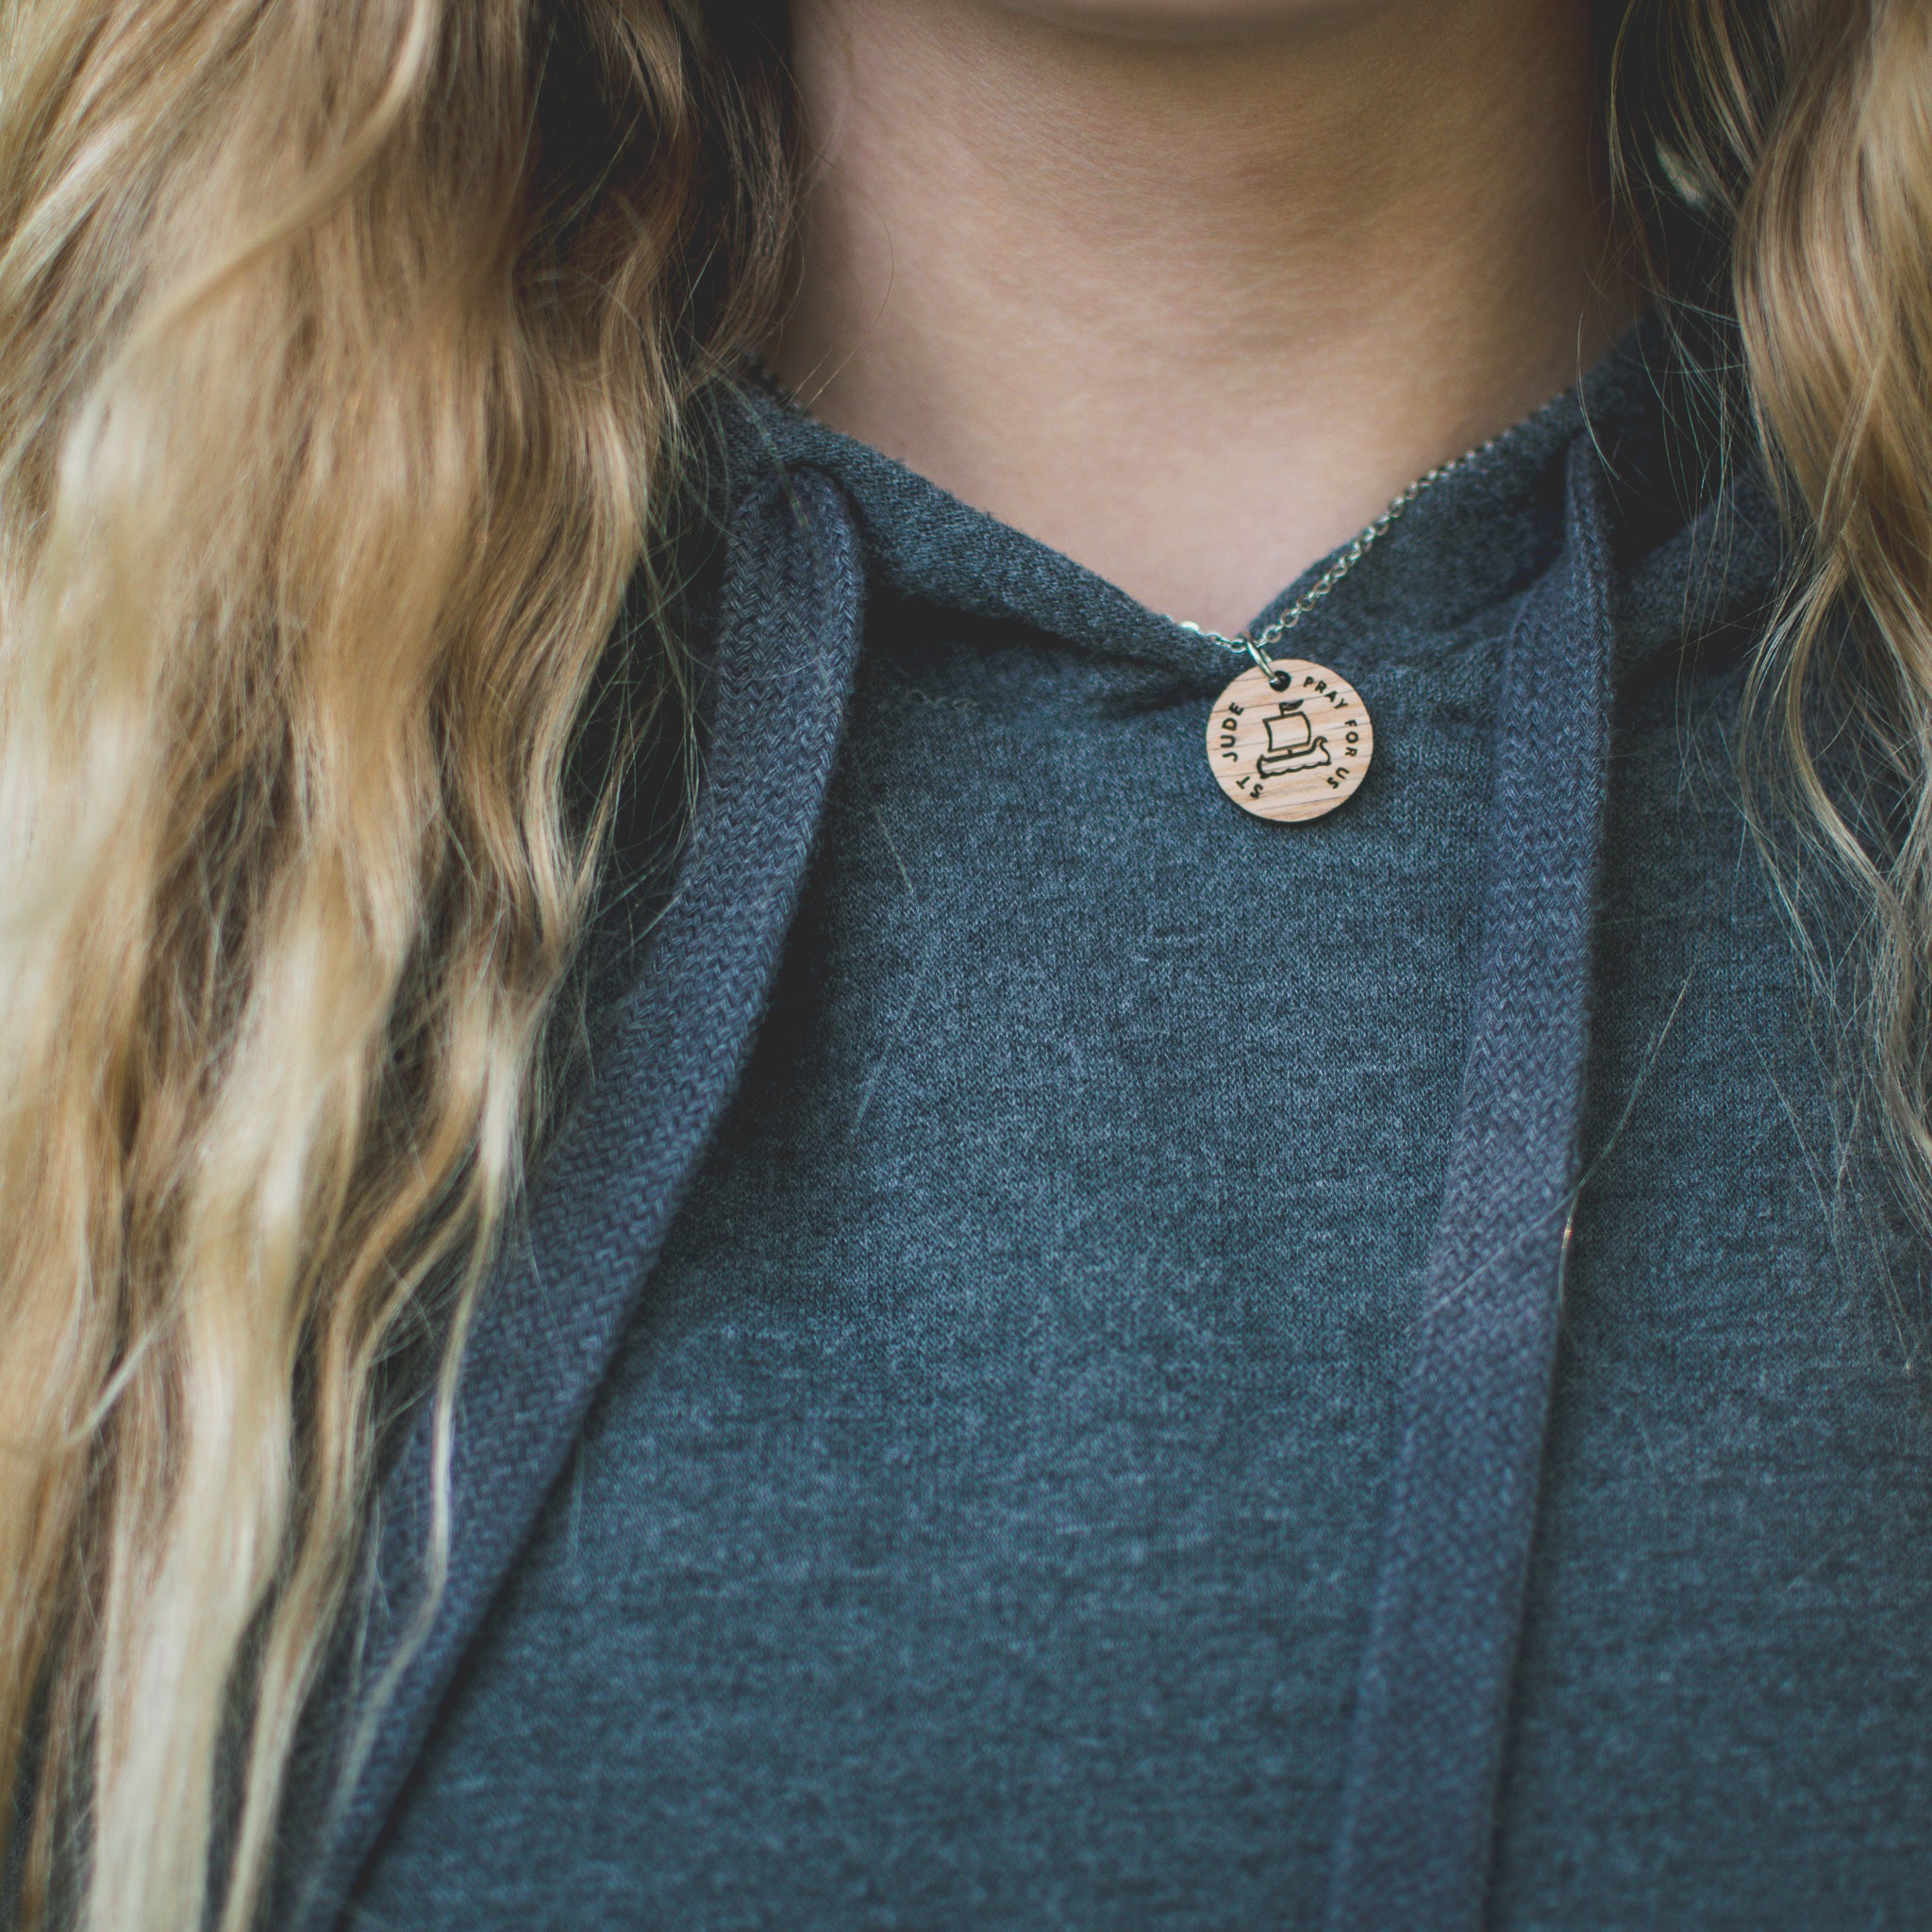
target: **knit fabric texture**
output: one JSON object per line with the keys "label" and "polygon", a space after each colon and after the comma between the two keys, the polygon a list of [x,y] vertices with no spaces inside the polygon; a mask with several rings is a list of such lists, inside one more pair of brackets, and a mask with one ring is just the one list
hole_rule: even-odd
{"label": "knit fabric texture", "polygon": [[[1376,759],[1353,801],[1306,826],[1252,821],[1219,793],[1202,754],[1208,707],[1241,660],[863,448],[755,397],[722,405],[734,518],[718,640],[768,639],[711,774],[713,884],[686,899],[683,948],[647,958],[589,1085],[587,1136],[567,1128],[472,1360],[480,1384],[524,1392],[464,1409],[454,1597],[337,1835],[323,1895],[361,1926],[1215,1927],[1322,1924],[1446,1164],[1480,1008],[1485,877],[1500,771],[1571,758],[1502,693],[1507,641],[1566,556],[1567,477],[1580,440],[1602,453],[1615,686],[1575,1206],[1488,1895],[1494,1926],[1865,1927],[1916,1923],[1932,1860],[1932,1422],[1909,1370],[1922,1316],[1916,1261],[1857,1162],[1843,1168],[1793,949],[1742,824],[1730,772],[1740,684],[1777,560],[1772,526],[1748,491],[1707,506],[1642,339],[1413,508],[1295,636],[1364,693]],[[829,576],[802,567],[792,504],[833,531],[850,503],[858,546]],[[871,593],[837,760],[839,623],[857,624],[860,561]],[[777,580],[747,626],[731,591]],[[408,1530],[407,1463],[390,1512]]]}
{"label": "knit fabric texture", "polygon": [[1574,1199],[1607,760],[1607,694],[1614,637],[1608,610],[1608,544],[1596,450],[1580,437],[1569,448],[1565,556],[1525,602],[1504,652],[1498,707],[1541,756],[1495,760],[1480,958],[1470,1041],[1405,1391],[1380,1570],[1358,1685],[1349,1764],[1329,1887],[1326,1932],[1477,1932],[1486,1904],[1498,1778],[1547,1424],[1565,1239]]}
{"label": "knit fabric texture", "polygon": [[[822,805],[856,658],[863,594],[854,535],[842,499],[823,478],[770,476],[735,509],[731,535],[741,558],[774,558],[778,567],[739,572],[725,584],[708,709],[712,753],[677,887],[658,916],[638,983],[610,1020],[609,1036],[548,1172],[477,1315],[459,1388],[449,1474],[450,1565],[425,1627],[422,1623],[434,1476],[433,1410],[426,1403],[383,1492],[371,1616],[319,1702],[349,1711],[375,1691],[382,1716],[316,1870],[289,1861],[277,1914],[330,1924],[397,1793],[476,1625],[563,1464],[722,1105],[733,1087],[772,980]],[[305,1782],[311,1806],[325,1806],[332,1778],[309,1769]],[[354,1737],[318,1754],[332,1774]]]}

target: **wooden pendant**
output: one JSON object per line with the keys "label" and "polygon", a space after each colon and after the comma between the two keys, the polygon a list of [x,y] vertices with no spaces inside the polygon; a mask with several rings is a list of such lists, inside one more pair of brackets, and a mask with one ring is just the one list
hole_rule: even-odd
{"label": "wooden pendant", "polygon": [[1373,755],[1374,735],[1366,706],[1353,686],[1327,668],[1310,661],[1286,658],[1274,660],[1272,676],[1257,667],[1243,672],[1223,692],[1208,721],[1208,759],[1224,791],[1249,813],[1274,822],[1297,822],[1321,817],[1347,800],[1359,786]]}

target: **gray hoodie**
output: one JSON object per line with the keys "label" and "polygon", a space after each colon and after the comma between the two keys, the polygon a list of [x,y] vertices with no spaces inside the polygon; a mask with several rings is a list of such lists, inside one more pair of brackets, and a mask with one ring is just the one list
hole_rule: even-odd
{"label": "gray hoodie", "polygon": [[676,883],[597,1033],[591,1073],[484,1307],[460,1408],[452,1583],[332,1823],[320,1802],[350,1712],[409,1622],[427,1510],[421,1435],[389,1478],[369,1655],[319,1698],[291,1808],[286,1888],[309,1887],[309,1924],[434,1927],[1443,1926],[1905,1926],[1932,1908],[1932,1430],[1913,1375],[1920,1262],[1862,1161],[1842,1169],[1792,944],[1742,824],[1730,762],[1741,677],[1779,562],[1773,519],[1748,478],[1708,502],[1690,409],[1651,330],[1416,506],[1293,639],[1359,688],[1375,721],[1374,766],[1346,807],[1301,826],[1247,818],[1212,783],[1203,730],[1233,657],[880,457],[750,392],[722,403],[729,532],[707,641],[705,784]]}

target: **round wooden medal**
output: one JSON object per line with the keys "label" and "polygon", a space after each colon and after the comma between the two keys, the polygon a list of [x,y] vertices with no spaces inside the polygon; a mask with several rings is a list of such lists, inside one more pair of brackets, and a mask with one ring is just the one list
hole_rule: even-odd
{"label": "round wooden medal", "polygon": [[1323,816],[1345,801],[1358,788],[1373,755],[1374,736],[1367,708],[1352,684],[1312,660],[1274,659],[1272,674],[1251,667],[1226,687],[1211,712],[1207,728],[1207,756],[1219,784],[1230,798],[1255,816],[1276,822],[1300,822]]}

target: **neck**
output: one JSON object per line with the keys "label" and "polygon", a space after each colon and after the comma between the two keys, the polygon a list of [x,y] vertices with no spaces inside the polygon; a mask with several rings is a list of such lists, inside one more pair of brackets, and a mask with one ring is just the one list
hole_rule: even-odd
{"label": "neck", "polygon": [[799,293],[772,359],[812,411],[1109,578],[1154,608],[1235,630],[1305,566],[1353,534],[1412,477],[1496,433],[1575,380],[1634,315],[1633,292],[1607,273],[1612,246],[1594,147],[1588,13],[1582,0],[1321,0],[1257,10],[1285,18],[1173,38],[1074,27],[992,0],[793,0],[795,59],[813,168],[804,202]]}

